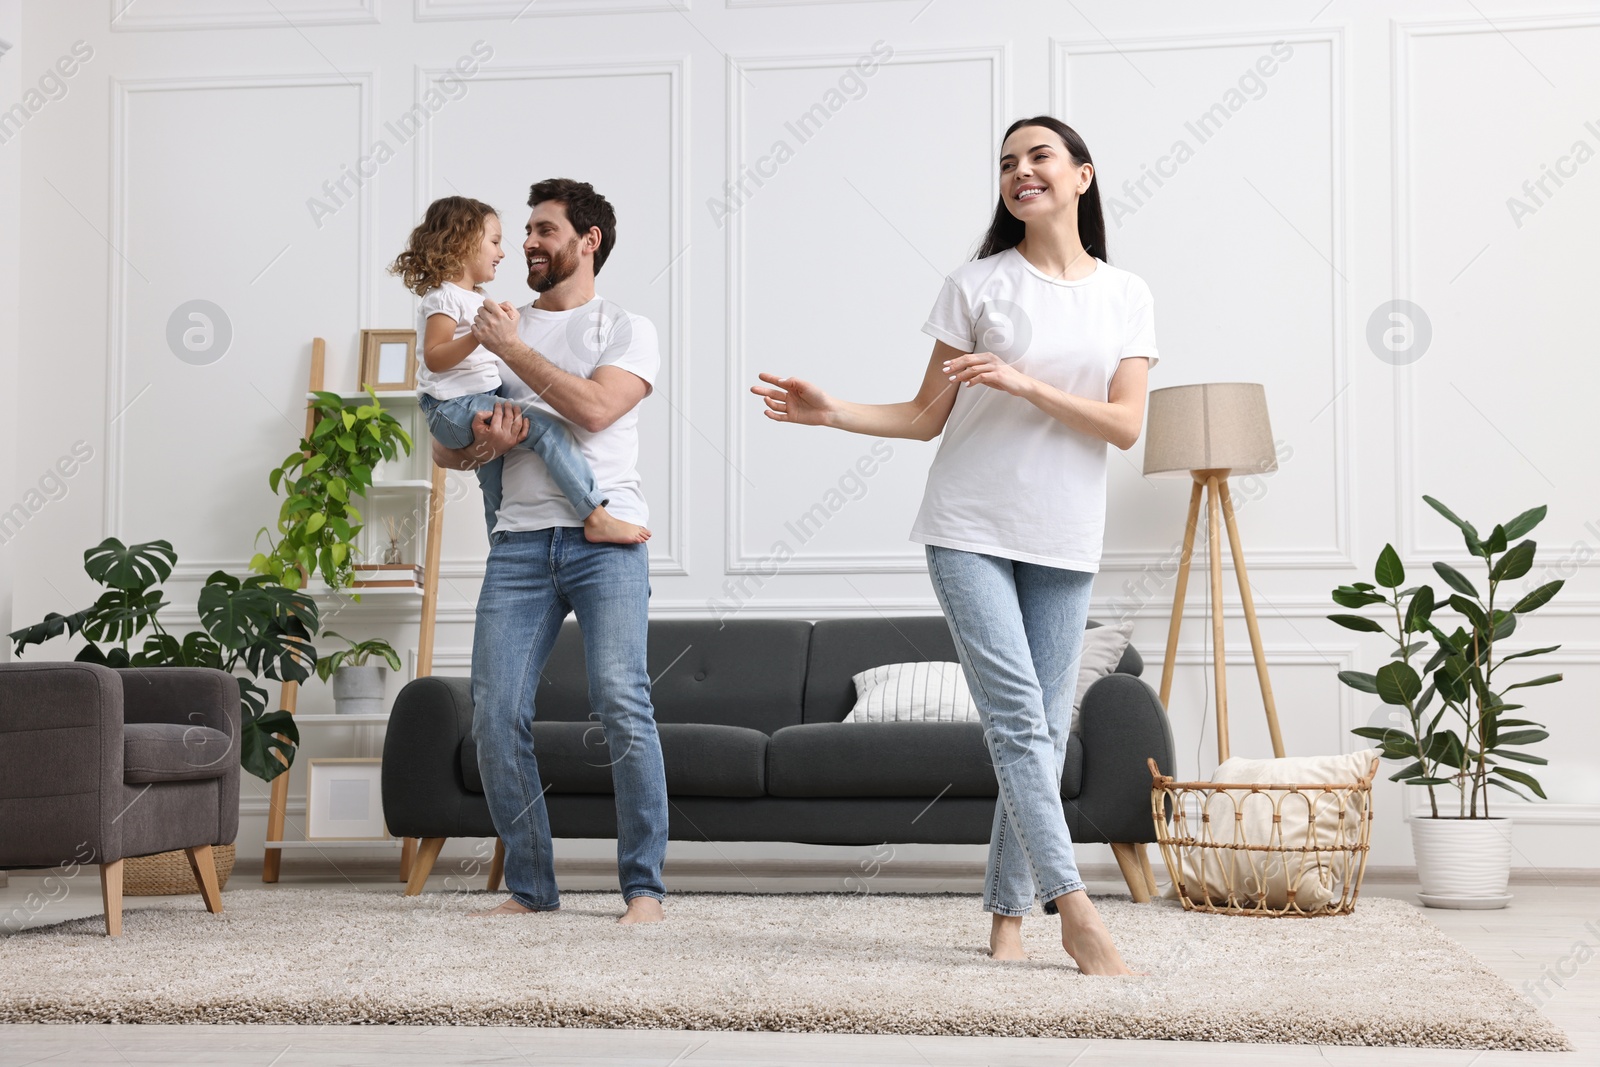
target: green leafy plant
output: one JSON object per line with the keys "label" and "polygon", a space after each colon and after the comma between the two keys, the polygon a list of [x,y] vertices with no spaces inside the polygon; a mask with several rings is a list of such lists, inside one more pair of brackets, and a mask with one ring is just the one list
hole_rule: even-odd
{"label": "green leafy plant", "polygon": [[267,711],[267,692],[255,679],[305,682],[317,659],[311,640],[319,625],[317,606],[308,596],[285,588],[264,575],[242,579],[219,570],[209,575],[199,593],[197,607],[202,628],[179,637],[167,631],[157,616],[168,603],[160,586],[169,578],[178,556],[165,539],[127,546],[114,537],[84,552],[84,568],[89,577],[106,589],[91,606],[70,615],[49,612],[42,621],[9,633],[15,655],[60,635],[84,637],[87,642],[74,659],[116,668],[175,666],[212,667],[236,674],[241,700],[240,759],[245,770],[268,782],[291,765],[300,738],[291,713],[281,710]]}
{"label": "green leafy plant", "polygon": [[315,392],[309,406],[316,414],[312,432],[268,477],[273,494],[285,493],[277,522],[278,539],[274,543],[266,526],[257,535],[267,534],[270,551],[252,556],[250,571],[268,576],[289,589],[299,589],[311,573],[319,573],[328,586],[336,589],[350,585],[354,576],[353,549],[364,519],[351,500],[372,485],[372,471],[377,464],[411,452],[412,440],[396,418],[380,405],[372,388],[367,389],[371,404],[347,404],[337,392]]}
{"label": "green leafy plant", "polygon": [[[1373,582],[1336,587],[1331,596],[1339,606],[1356,609],[1382,604],[1393,613],[1394,630],[1366,615],[1336,614],[1327,618],[1348,630],[1386,634],[1395,644],[1390,661],[1374,673],[1341,671],[1338,678],[1345,684],[1404,712],[1409,728],[1369,726],[1352,731],[1377,743],[1386,758],[1408,761],[1391,779],[1427,788],[1432,816],[1440,817],[1436,788],[1453,785],[1458,795],[1458,818],[1489,818],[1489,787],[1496,787],[1530,800],[1524,788],[1543,799],[1546,794],[1535,777],[1506,763],[1544,765],[1549,761],[1521,749],[1549,737],[1540,722],[1509,716],[1525,706],[1507,701],[1510,691],[1560,682],[1562,674],[1548,674],[1507,685],[1498,684],[1495,675],[1508,661],[1538,657],[1560,648],[1556,645],[1496,656],[1496,644],[1515,633],[1519,618],[1548,603],[1565,584],[1560,579],[1540,585],[1505,607],[1500,585],[1526,576],[1533,567],[1537,546],[1533,540],[1520,540],[1544,519],[1547,509],[1539,505],[1494,528],[1487,537],[1431,496],[1422,499],[1461,531],[1468,552],[1484,561],[1486,596],[1469,578],[1445,562],[1434,562],[1433,569],[1451,592],[1441,601],[1430,584],[1405,587],[1406,572],[1392,545],[1386,545],[1378,557]],[[1448,633],[1434,620],[1446,607],[1463,621]],[[1428,656],[1420,671],[1413,664]]]}
{"label": "green leafy plant", "polygon": [[343,666],[364,666],[373,655],[381,656],[393,671],[401,670],[401,661],[395,650],[384,639],[371,639],[357,643],[333,631],[327,631],[323,636],[343,641],[352,646],[317,659],[315,671],[321,680],[327,681],[335,670]]}

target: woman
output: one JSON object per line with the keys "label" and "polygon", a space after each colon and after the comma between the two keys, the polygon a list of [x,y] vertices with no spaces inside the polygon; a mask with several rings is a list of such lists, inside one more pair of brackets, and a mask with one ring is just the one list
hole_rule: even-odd
{"label": "woman", "polygon": [[911,539],[925,545],[929,572],[980,715],[999,786],[983,904],[993,918],[989,952],[997,959],[1022,959],[1021,922],[1038,894],[1047,913],[1060,913],[1062,944],[1086,975],[1131,975],[1083,887],[1060,800],[1060,784],[1093,573],[1098,569],[1104,527],[1106,443],[1129,449],[1141,433],[1148,368],[1157,361],[1150,291],[1140,278],[1106,264],[1104,224],[1091,156],[1078,133],[1052,117],[1021,119],[1007,130],[999,162],[1000,203],[978,256],[948,277],[923,330],[937,339],[919,393],[906,404],[866,405],[839,400],[805,381],[762,373],[755,391],[773,421],[828,426],[871,436],[928,440],[943,433]]}

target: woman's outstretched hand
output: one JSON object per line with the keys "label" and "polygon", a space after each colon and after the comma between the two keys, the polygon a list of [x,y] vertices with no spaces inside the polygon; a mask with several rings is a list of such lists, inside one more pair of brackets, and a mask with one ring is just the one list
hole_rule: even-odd
{"label": "woman's outstretched hand", "polygon": [[807,425],[829,425],[836,410],[835,401],[816,386],[796,378],[784,378],[763,372],[758,374],[759,380],[771,384],[751,386],[751,391],[764,399],[766,405],[765,416],[776,421]]}
{"label": "woman's outstretched hand", "polygon": [[988,352],[976,352],[955,357],[943,363],[944,372],[950,380],[958,384],[989,386],[1019,396],[1023,396],[1034,383],[1033,379],[1019,371],[996,354]]}

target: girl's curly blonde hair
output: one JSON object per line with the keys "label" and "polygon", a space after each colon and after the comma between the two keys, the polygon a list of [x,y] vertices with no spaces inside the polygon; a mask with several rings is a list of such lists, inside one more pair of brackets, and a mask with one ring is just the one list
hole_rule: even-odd
{"label": "girl's curly blonde hair", "polygon": [[389,273],[400,275],[406,287],[417,295],[421,295],[462,274],[469,258],[476,254],[485,231],[485,219],[498,214],[491,206],[472,198],[451,196],[436,200],[427,209],[423,222],[412,231],[406,248],[388,268]]}

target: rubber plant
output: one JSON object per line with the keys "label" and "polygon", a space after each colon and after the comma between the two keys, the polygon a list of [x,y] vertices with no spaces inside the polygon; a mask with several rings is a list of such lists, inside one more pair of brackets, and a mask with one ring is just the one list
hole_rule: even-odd
{"label": "rubber plant", "polygon": [[[1559,644],[1497,655],[1496,646],[1516,632],[1519,618],[1547,604],[1565,584],[1559,579],[1536,586],[1506,607],[1502,586],[1530,574],[1537,552],[1536,542],[1522,538],[1545,518],[1546,506],[1535,507],[1492,529],[1487,537],[1431,496],[1422,498],[1461,532],[1468,552],[1482,561],[1484,589],[1449,564],[1435,561],[1431,568],[1450,590],[1444,600],[1427,584],[1405,587],[1406,572],[1392,545],[1385,545],[1377,560],[1373,582],[1336,587],[1331,596],[1338,605],[1357,610],[1381,604],[1393,621],[1393,630],[1368,615],[1334,614],[1328,619],[1355,632],[1384,633],[1395,645],[1390,662],[1373,673],[1341,671],[1340,681],[1395,708],[1395,726],[1365,726],[1352,732],[1377,743],[1387,758],[1406,762],[1390,779],[1427,788],[1432,817],[1441,817],[1436,789],[1449,786],[1457,790],[1457,818],[1489,818],[1491,786],[1528,799],[1547,796],[1533,775],[1507,764],[1544,765],[1549,761],[1522,749],[1549,737],[1541,723],[1513,715],[1525,707],[1508,699],[1512,691],[1562,681],[1560,672],[1504,684],[1496,675],[1508,662],[1534,658],[1558,650]],[[1438,621],[1447,609],[1461,620],[1448,632]]]}
{"label": "rubber plant", "polygon": [[169,605],[161,585],[170,577],[178,555],[165,539],[128,545],[113,537],[84,552],[84,572],[106,590],[88,607],[69,615],[50,612],[40,622],[9,633],[17,657],[28,647],[62,635],[83,637],[87,642],[74,659],[115,668],[176,666],[209,667],[234,673],[240,689],[241,711],[240,757],[243,769],[268,782],[291,765],[300,738],[291,714],[284,710],[266,711],[268,694],[256,679],[303,682],[308,678],[318,657],[312,642],[320,621],[313,599],[259,574],[243,579],[219,570],[209,576],[198,593],[197,610],[201,627],[180,637],[168,631],[159,620],[159,610]]}
{"label": "rubber plant", "polygon": [[396,418],[380,405],[371,387],[367,389],[371,403],[348,403],[336,392],[316,391],[308,407],[316,413],[311,434],[268,477],[273,494],[284,493],[277,522],[278,539],[274,542],[266,526],[257,535],[267,535],[270,551],[255,554],[249,564],[251,572],[267,576],[291,590],[300,588],[314,572],[333,590],[349,586],[355,577],[353,551],[364,520],[352,500],[372,485],[373,469],[380,463],[411,452],[412,440]]}

